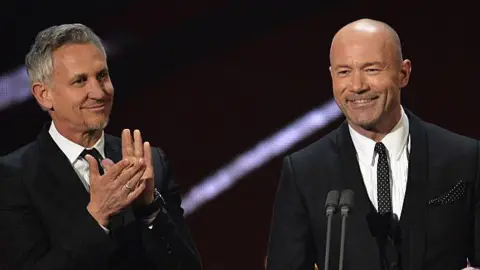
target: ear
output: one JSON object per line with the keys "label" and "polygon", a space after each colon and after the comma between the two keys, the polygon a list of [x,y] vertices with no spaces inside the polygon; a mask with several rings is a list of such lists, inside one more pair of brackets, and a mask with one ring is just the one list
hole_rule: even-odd
{"label": "ear", "polygon": [[51,98],[51,92],[50,94],[51,89],[50,89],[43,83],[39,82],[35,82],[32,86],[32,93],[37,102],[42,108],[44,111],[53,110],[53,102]]}
{"label": "ear", "polygon": [[402,62],[400,72],[400,88],[406,87],[408,84],[411,72],[411,61],[407,59]]}
{"label": "ear", "polygon": [[336,83],[335,76],[334,72],[336,71],[333,71],[332,66],[329,66],[329,70],[331,77],[331,81],[333,93],[335,91]]}
{"label": "ear", "polygon": [[331,76],[332,82],[334,78],[333,69],[332,71],[332,66],[329,66],[329,71]]}

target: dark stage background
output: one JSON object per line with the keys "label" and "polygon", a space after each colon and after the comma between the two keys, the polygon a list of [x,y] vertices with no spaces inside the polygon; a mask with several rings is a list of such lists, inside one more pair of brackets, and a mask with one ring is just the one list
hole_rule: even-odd
{"label": "dark stage background", "polygon": [[[117,136],[123,128],[138,128],[143,131],[144,137],[165,150],[172,163],[174,172],[185,193],[206,177],[275,132],[331,98],[328,56],[331,38],[338,29],[348,22],[365,17],[382,20],[394,27],[400,35],[404,48],[404,56],[412,60],[413,67],[410,85],[403,91],[404,105],[423,119],[464,135],[480,138],[476,115],[479,107],[478,71],[479,59],[477,36],[479,25],[475,8],[461,1],[430,4],[413,1],[328,1],[289,0],[277,1],[230,0],[178,1],[84,1],[71,7],[60,1],[22,1],[8,3],[1,16],[2,53],[0,70],[4,75],[22,65],[24,56],[38,31],[53,24],[81,22],[91,27],[113,47],[109,63],[116,92],[116,101],[108,132]],[[204,268],[212,270],[239,269],[262,269],[267,246],[272,207],[283,155],[301,148],[335,128],[344,119],[339,119],[293,146],[264,165],[245,176],[233,187],[188,216],[187,220],[202,256]],[[1,135],[0,154],[5,154],[34,139],[47,117],[33,101],[29,100],[0,111]],[[0,98],[7,99],[16,89],[0,84]]]}

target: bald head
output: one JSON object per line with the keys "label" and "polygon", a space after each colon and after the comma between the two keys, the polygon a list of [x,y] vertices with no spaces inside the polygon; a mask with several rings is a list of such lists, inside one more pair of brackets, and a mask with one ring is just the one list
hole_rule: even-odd
{"label": "bald head", "polygon": [[358,132],[376,141],[380,140],[399,122],[401,115],[401,103],[400,92],[408,83],[411,70],[411,63],[409,59],[402,60],[400,40],[396,32],[389,26],[382,22],[367,19],[363,19],[350,23],[339,30],[333,38],[330,53],[330,70],[335,100],[345,115],[350,125]]}
{"label": "bald head", "polygon": [[383,48],[389,51],[398,63],[401,63],[403,59],[400,38],[394,29],[388,25],[382,22],[370,19],[361,19],[350,23],[341,28],[335,35],[331,43],[330,56],[330,61],[332,65],[332,58],[336,47],[347,44],[353,41],[354,42],[362,41],[376,44],[380,43]]}

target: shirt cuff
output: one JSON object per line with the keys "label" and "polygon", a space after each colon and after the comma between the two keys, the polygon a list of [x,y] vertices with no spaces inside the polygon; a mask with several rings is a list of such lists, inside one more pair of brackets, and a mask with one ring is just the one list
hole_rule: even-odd
{"label": "shirt cuff", "polygon": [[161,208],[159,209],[146,218],[142,219],[142,222],[147,225],[148,225],[148,228],[151,229],[153,228],[153,223],[157,216],[157,215],[161,210]]}
{"label": "shirt cuff", "polygon": [[108,234],[109,234],[110,230],[102,225],[100,224],[99,224],[102,229]]}
{"label": "shirt cuff", "polygon": [[[157,214],[162,210],[160,209],[158,209],[158,210],[151,214],[151,215],[144,219],[142,219],[142,222],[148,225],[149,229],[152,229],[153,227],[152,223],[153,223],[156,218]],[[99,225],[108,235],[110,231],[110,230],[102,225],[100,223]]]}

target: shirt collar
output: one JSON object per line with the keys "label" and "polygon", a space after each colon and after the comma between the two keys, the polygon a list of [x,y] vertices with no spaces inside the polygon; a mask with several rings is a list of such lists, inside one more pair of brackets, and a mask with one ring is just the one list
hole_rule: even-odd
{"label": "shirt collar", "polygon": [[[381,141],[386,147],[391,160],[395,159],[398,160],[401,156],[404,149],[407,145],[409,134],[409,121],[402,106],[401,111],[401,117],[397,124],[394,127]],[[362,135],[356,131],[349,125],[349,129],[352,139],[354,146],[356,149],[357,153],[361,159],[369,160],[373,160],[375,156],[374,148],[376,143],[375,141],[369,138]]]}
{"label": "shirt collar", "polygon": [[[85,147],[73,142],[62,135],[59,132],[56,128],[53,121],[52,122],[49,129],[49,133],[54,141],[58,146],[62,152],[66,155],[72,165],[75,162],[85,148]],[[104,134],[103,131],[100,138],[95,144],[92,148],[87,148],[89,149],[96,148],[104,159],[105,157],[104,147],[105,143]]]}

